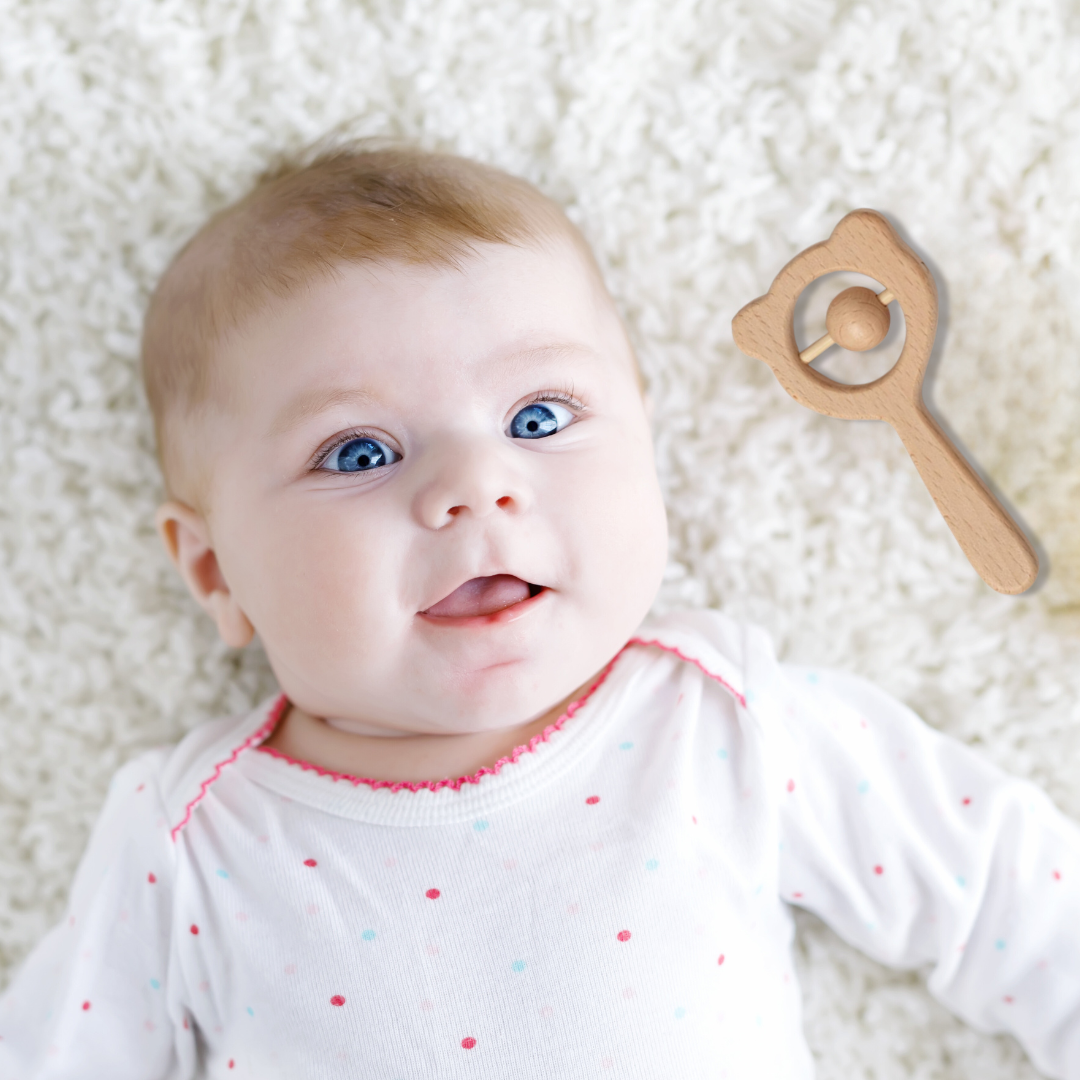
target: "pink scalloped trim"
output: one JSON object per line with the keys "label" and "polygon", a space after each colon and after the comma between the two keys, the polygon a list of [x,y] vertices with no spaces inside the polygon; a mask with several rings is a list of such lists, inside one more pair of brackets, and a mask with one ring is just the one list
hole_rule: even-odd
{"label": "pink scalloped trim", "polygon": [[559,718],[527,743],[517,747],[510,754],[500,759],[492,767],[483,767],[472,775],[436,781],[410,782],[395,782],[353,776],[324,769],[311,763],[292,758],[271,747],[257,745],[267,738],[280,720],[289,702],[283,693],[274,703],[265,722],[225,759],[215,765],[212,774],[200,784],[199,794],[186,806],[184,817],[171,831],[173,841],[189,820],[193,811],[225,767],[234,762],[243,751],[254,745],[257,750],[288,763],[336,781],[345,781],[356,786],[363,784],[375,789],[420,791],[425,789],[436,791],[446,787],[457,790],[466,784],[477,784],[484,775],[497,775],[503,766],[517,762],[523,754],[534,752],[536,747],[543,743],[580,709],[604,683],[617,662],[631,645],[652,646],[675,655],[680,659],[695,666],[705,675],[725,688],[745,708],[745,697],[720,676],[709,670],[701,661],[658,639],[632,638],[608,663],[597,680],[583,696],[571,703]]}
{"label": "pink scalloped trim", "polygon": [[707,668],[696,658],[683,653],[680,649],[656,639],[632,638],[627,645],[654,646],[668,652],[672,653],[682,660],[695,666],[705,675],[725,688],[746,709],[746,700],[743,694],[738,691],[720,676],[712,672]]}
{"label": "pink scalloped trim", "polygon": [[188,822],[196,805],[202,800],[210,786],[215,782],[224,768],[236,760],[240,753],[269,736],[280,719],[288,703],[286,696],[282,694],[275,702],[271,709],[267,719],[257,730],[232,751],[229,757],[216,764],[211,775],[201,783],[198,795],[187,804],[183,818],[170,832],[173,842]]}
{"label": "pink scalloped trim", "polygon": [[458,791],[464,784],[476,784],[486,775],[497,775],[504,766],[517,762],[523,754],[533,752],[537,746],[543,743],[579,710],[605,682],[615,664],[631,643],[627,643],[606,666],[600,676],[583,696],[570,704],[562,715],[539,734],[532,737],[528,743],[517,747],[510,754],[498,760],[493,766],[483,767],[474,774],[453,779],[448,778],[436,781],[410,782],[403,781],[397,782],[354,776],[327,770],[308,762],[292,758],[272,747],[260,746],[256,749],[280,760],[336,781],[345,781],[355,786],[366,785],[374,790],[384,788],[394,792],[401,790],[417,791],[426,790],[436,791],[446,787]]}

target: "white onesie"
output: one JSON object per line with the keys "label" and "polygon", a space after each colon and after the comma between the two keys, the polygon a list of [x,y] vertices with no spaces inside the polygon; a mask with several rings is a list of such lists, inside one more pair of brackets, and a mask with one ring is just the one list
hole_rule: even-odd
{"label": "white onesie", "polygon": [[852,677],[778,665],[766,636],[708,611],[653,622],[613,661],[600,687],[529,746],[471,778],[431,785],[393,785],[332,774],[261,749],[284,705],[279,698],[242,717],[204,725],[173,748],[148,752],[119,771],[75,881],[67,917],[39,944],[0,1003],[1,1080],[185,1080],[196,1077],[302,1080],[505,1080],[586,1078],[795,1080],[813,1075],[792,967],[790,903],[813,910],[847,940],[884,964],[929,967],[931,992],[975,1028],[1016,1033],[1038,1067],[1051,1077],[1080,1079],[1080,832],[1035,787],[1006,777],[869,684]]}

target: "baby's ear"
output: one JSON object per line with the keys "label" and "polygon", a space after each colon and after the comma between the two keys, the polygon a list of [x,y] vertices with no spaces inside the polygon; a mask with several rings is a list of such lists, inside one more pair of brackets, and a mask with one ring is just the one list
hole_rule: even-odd
{"label": "baby's ear", "polygon": [[254,628],[232,594],[221,570],[204,517],[192,508],[177,501],[167,501],[155,512],[155,525],[169,556],[176,566],[193,597],[214,621],[222,639],[227,645],[238,648],[246,646],[254,635]]}

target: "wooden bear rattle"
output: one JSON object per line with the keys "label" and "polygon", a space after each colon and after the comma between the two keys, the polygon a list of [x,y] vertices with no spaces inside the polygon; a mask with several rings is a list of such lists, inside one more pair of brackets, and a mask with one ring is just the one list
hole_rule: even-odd
{"label": "wooden bear rattle", "polygon": [[[787,392],[798,402],[821,413],[838,418],[885,420],[896,430],[955,538],[982,579],[998,592],[1017,594],[1031,587],[1038,574],[1038,559],[1023,533],[975,473],[929,413],[923,399],[922,382],[937,330],[937,295],[930,271],[880,213],[862,208],[845,215],[828,239],[798,254],[778,273],[767,294],[750,302],[735,316],[732,326],[735,342],[743,352],[768,364]],[[883,340],[891,323],[887,304],[898,300],[906,320],[906,339],[897,363],[882,377],[862,385],[842,385],[811,368],[809,363],[834,343],[858,352],[871,348]],[[827,315],[828,334],[800,353],[794,336],[793,318],[796,302],[805,287],[818,277],[837,271],[856,271],[884,283],[882,294],[858,287],[844,290],[831,302]]]}

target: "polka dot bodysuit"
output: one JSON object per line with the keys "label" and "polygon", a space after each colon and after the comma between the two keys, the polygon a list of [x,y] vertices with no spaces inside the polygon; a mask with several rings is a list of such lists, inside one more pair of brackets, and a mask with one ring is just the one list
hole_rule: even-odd
{"label": "polka dot bodysuit", "polygon": [[1011,780],[871,686],[851,677],[778,665],[765,635],[703,611],[652,623],[614,660],[598,689],[527,747],[477,776],[431,785],[394,785],[330,774],[262,747],[285,703],[273,700],[246,716],[204,725],[175,748],[147,753],[119,771],[76,879],[67,915],[36,949],[0,1002],[0,1079],[93,1077],[183,1080],[196,1077],[304,1080],[599,1077],[804,1080],[812,1075],[790,954],[792,904],[811,909],[849,941],[887,965],[931,967],[930,988],[951,1009],[982,1030],[1014,1032],[1047,1076],[1080,1078],[1080,832],[1032,785]]}

